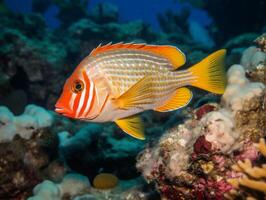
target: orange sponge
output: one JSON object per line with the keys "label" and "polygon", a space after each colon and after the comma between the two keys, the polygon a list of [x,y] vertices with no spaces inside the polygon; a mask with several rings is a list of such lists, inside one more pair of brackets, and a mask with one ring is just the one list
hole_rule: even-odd
{"label": "orange sponge", "polygon": [[118,178],[114,175],[109,173],[100,173],[102,174],[98,174],[94,179],[93,182],[93,186],[97,189],[111,189],[117,186],[118,182]]}

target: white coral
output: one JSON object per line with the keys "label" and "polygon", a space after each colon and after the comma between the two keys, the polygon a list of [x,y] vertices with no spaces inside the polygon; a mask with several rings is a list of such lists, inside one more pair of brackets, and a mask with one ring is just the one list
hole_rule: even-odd
{"label": "white coral", "polygon": [[33,191],[34,196],[27,199],[30,200],[60,200],[60,191],[58,185],[48,180],[46,180],[36,186],[35,187]]}
{"label": "white coral", "polygon": [[153,176],[152,172],[158,167],[158,166],[163,164],[161,155],[160,154],[160,150],[157,145],[156,147],[152,148],[146,148],[138,157],[138,162],[136,163],[136,167],[143,172],[142,173],[143,176],[146,180],[148,183]]}
{"label": "white coral", "polygon": [[176,151],[172,151],[170,154],[170,159],[168,160],[168,164],[166,168],[166,172],[168,175],[168,177],[175,178],[173,177],[178,177],[182,171],[183,171],[187,168],[189,160],[189,156],[190,156],[185,148],[180,146],[181,147],[174,150]]}
{"label": "white coral", "polygon": [[72,197],[87,189],[91,186],[89,180],[86,176],[80,175],[81,174],[71,173],[73,174],[68,174],[64,177],[62,181],[59,185],[60,192],[62,198],[62,194],[67,194],[71,196]]}
{"label": "white coral", "polygon": [[16,133],[16,129],[13,123],[14,119],[14,116],[12,112],[7,108],[3,106],[1,106],[0,109],[0,142],[8,141],[12,140]]}
{"label": "white coral", "polygon": [[38,123],[37,123],[35,118],[29,115],[24,115],[26,114],[15,117],[14,124],[16,128],[16,133],[20,135],[21,137],[25,139],[29,139],[34,131],[38,129]]}
{"label": "white coral", "polygon": [[210,142],[212,143],[212,148],[216,149],[214,150],[219,150],[225,153],[230,153],[234,148],[236,141],[239,137],[240,136],[238,132],[234,130],[234,120],[231,113],[228,111],[224,109],[222,109],[222,110],[210,112],[203,117],[200,122],[200,127],[201,125],[203,135],[205,135],[205,139]]}
{"label": "white coral", "polygon": [[36,186],[35,187],[33,191],[34,196],[27,199],[30,200],[58,200],[62,199],[65,194],[69,195],[71,197],[75,197],[73,196],[77,195],[84,190],[89,188],[90,187],[90,183],[88,178],[79,174],[74,173],[70,174],[66,174],[61,183],[53,183],[52,181],[46,180]]}
{"label": "white coral", "polygon": [[42,107],[31,104],[28,104],[25,109],[24,114],[29,115],[35,118],[35,119],[37,123],[39,128],[42,128],[51,126],[53,122],[53,118],[51,114],[46,110],[43,108]]}
{"label": "white coral", "polygon": [[261,83],[253,83],[248,80],[245,76],[245,72],[244,68],[240,65],[234,65],[228,70],[227,74],[228,78],[228,85],[222,98],[226,106],[235,113],[236,112],[244,109],[244,103],[249,100],[256,96],[260,96],[262,93],[265,87],[265,85]]}
{"label": "white coral", "polygon": [[242,58],[241,56],[241,62],[240,62],[243,67],[247,70],[249,70],[255,67],[256,67],[261,63],[265,62],[266,60],[266,53],[261,51],[257,48],[253,46],[248,48],[243,52]]}
{"label": "white coral", "polygon": [[38,129],[48,127],[52,125],[53,119],[52,114],[48,111],[41,107],[34,105],[31,104],[26,107],[24,112],[23,114],[18,116],[14,116],[12,112],[6,107],[2,106],[0,108],[0,142],[5,141],[11,141],[16,134],[20,135],[22,138],[29,139],[34,131]]}
{"label": "white coral", "polygon": [[238,110],[245,110],[245,104],[249,101],[254,97],[259,96],[262,94],[265,87],[262,83],[254,83],[249,81],[246,77],[244,68],[240,65],[234,65],[227,71],[228,83],[225,92],[222,98],[225,108],[220,110],[211,112],[207,114],[201,119],[200,124],[203,129],[202,133],[205,137],[207,141],[211,142],[213,147],[225,153],[229,153],[233,150],[240,147],[241,143],[237,142],[240,135],[235,129],[234,120],[234,116]]}

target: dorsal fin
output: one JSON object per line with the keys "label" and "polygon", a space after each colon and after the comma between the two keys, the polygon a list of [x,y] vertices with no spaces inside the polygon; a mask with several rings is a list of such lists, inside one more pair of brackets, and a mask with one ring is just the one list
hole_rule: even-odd
{"label": "dorsal fin", "polygon": [[182,51],[177,48],[173,46],[167,45],[148,45],[144,44],[128,43],[117,43],[115,44],[109,43],[103,46],[100,45],[96,48],[90,53],[90,56],[94,56],[108,51],[122,49],[131,49],[140,50],[155,54],[162,57],[167,58],[171,64],[172,64],[174,69],[176,69],[185,64],[186,60],[186,58]]}

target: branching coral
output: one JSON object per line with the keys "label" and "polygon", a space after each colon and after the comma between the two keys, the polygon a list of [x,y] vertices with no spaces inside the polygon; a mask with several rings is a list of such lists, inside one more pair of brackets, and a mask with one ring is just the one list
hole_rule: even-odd
{"label": "branching coral", "polygon": [[[233,164],[232,169],[236,172],[242,174],[237,178],[229,179],[228,182],[233,185],[234,189],[230,191],[230,193],[226,196],[229,198],[238,197],[242,197],[246,196],[256,198],[263,198],[263,192],[264,194],[264,199],[266,196],[266,165],[265,163],[260,166],[254,166],[250,160],[248,159],[247,159],[243,161],[238,161],[234,166]],[[262,137],[257,145],[255,145],[263,156],[266,157],[266,146],[265,141]]]}

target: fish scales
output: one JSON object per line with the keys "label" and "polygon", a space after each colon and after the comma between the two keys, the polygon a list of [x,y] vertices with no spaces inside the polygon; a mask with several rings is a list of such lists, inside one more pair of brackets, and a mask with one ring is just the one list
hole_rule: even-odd
{"label": "fish scales", "polygon": [[91,62],[92,64],[97,66],[101,72],[105,75],[111,87],[115,94],[115,96],[119,96],[125,92],[131,87],[145,76],[149,76],[153,77],[152,82],[154,94],[156,97],[160,96],[164,94],[166,95],[172,92],[172,90],[177,88],[178,84],[176,83],[178,77],[185,80],[191,77],[189,73],[185,71],[173,71],[173,67],[172,67],[170,62],[165,58],[145,52],[133,50],[117,50],[103,53],[96,56],[94,58]]}

